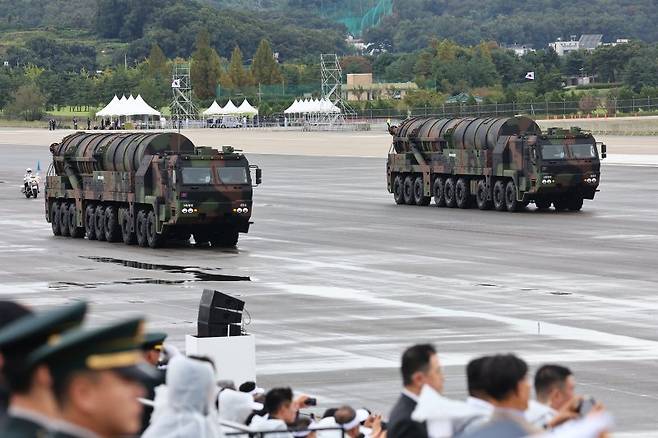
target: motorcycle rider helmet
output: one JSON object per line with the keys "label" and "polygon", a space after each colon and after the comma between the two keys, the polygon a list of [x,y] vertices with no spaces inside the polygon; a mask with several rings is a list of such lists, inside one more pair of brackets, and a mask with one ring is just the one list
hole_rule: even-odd
{"label": "motorcycle rider helmet", "polygon": [[31,168],[27,168],[26,171],[26,173],[30,174],[32,173],[32,169]]}

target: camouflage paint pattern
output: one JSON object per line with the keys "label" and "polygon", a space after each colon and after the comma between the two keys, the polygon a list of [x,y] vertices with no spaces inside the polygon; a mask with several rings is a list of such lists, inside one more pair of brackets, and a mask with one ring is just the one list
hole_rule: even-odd
{"label": "camouflage paint pattern", "polygon": [[[579,129],[563,130],[551,128],[544,133],[533,119],[525,117],[497,118],[447,118],[443,119],[418,117],[405,120],[398,126],[389,126],[389,132],[393,137],[392,147],[387,159],[387,190],[394,193],[394,181],[397,176],[421,176],[423,180],[423,190],[426,197],[432,196],[432,184],[436,178],[464,178],[469,182],[470,193],[475,193],[480,180],[485,182],[490,200],[492,187],[496,181],[506,182],[511,181],[515,184],[517,201],[526,204],[532,201],[558,202],[567,198],[593,199],[600,180],[600,160],[596,141],[590,134]],[[552,150],[563,148],[563,154],[558,157],[543,156],[544,146]],[[583,150],[589,152],[583,156]]]}
{"label": "camouflage paint pattern", "polygon": [[[131,227],[139,209],[154,211],[157,219],[156,227],[158,234],[192,233],[205,226],[209,234],[227,226],[242,232],[248,232],[252,210],[252,186],[250,166],[245,156],[226,146],[220,151],[207,147],[195,147],[189,139],[177,133],[92,133],[78,132],[66,137],[59,143],[52,144],[50,148],[53,155],[53,171],[47,176],[45,191],[46,219],[50,223],[53,203],[76,203],[76,225],[81,228],[85,226],[85,209],[90,205],[111,205],[129,212]],[[208,169],[209,177],[202,183],[186,184],[182,177],[186,168]],[[224,183],[218,173],[225,167],[243,168],[244,181]]]}

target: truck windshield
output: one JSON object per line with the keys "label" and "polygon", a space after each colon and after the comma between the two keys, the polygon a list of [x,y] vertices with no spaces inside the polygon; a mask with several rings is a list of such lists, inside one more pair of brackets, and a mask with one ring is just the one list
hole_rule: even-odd
{"label": "truck windshield", "polygon": [[596,150],[595,145],[591,144],[574,144],[570,146],[573,158],[596,158]]}
{"label": "truck windshield", "polygon": [[222,183],[227,184],[247,184],[248,182],[246,169],[243,167],[218,167],[217,169],[219,178]]}
{"label": "truck windshield", "polygon": [[184,167],[181,172],[182,176],[183,184],[192,185],[211,184],[212,180],[210,168],[204,168]]}
{"label": "truck windshield", "polygon": [[563,144],[546,144],[542,146],[542,158],[545,160],[566,159],[566,155],[565,148]]}

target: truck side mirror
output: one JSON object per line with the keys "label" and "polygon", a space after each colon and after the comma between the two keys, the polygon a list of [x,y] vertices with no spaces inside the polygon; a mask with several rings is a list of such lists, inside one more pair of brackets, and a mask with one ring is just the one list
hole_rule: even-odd
{"label": "truck side mirror", "polygon": [[257,167],[255,171],[256,179],[256,185],[260,185],[262,181],[262,169],[258,168]]}
{"label": "truck side mirror", "polygon": [[607,148],[605,144],[601,144],[601,158],[604,159],[607,157]]}

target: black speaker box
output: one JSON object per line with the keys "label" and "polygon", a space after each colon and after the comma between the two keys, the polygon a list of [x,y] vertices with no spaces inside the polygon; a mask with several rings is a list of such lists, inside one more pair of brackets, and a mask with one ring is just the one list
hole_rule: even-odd
{"label": "black speaker box", "polygon": [[207,323],[199,321],[198,324],[198,330],[197,337],[216,337],[239,336],[241,335],[241,326],[236,324],[217,324]]}
{"label": "black speaker box", "polygon": [[199,305],[198,322],[226,324],[237,324],[241,323],[242,317],[241,313],[204,305]]}
{"label": "black speaker box", "polygon": [[243,301],[215,290],[208,289],[204,289],[201,297],[200,306],[207,306],[239,311],[243,311],[245,302]]}

